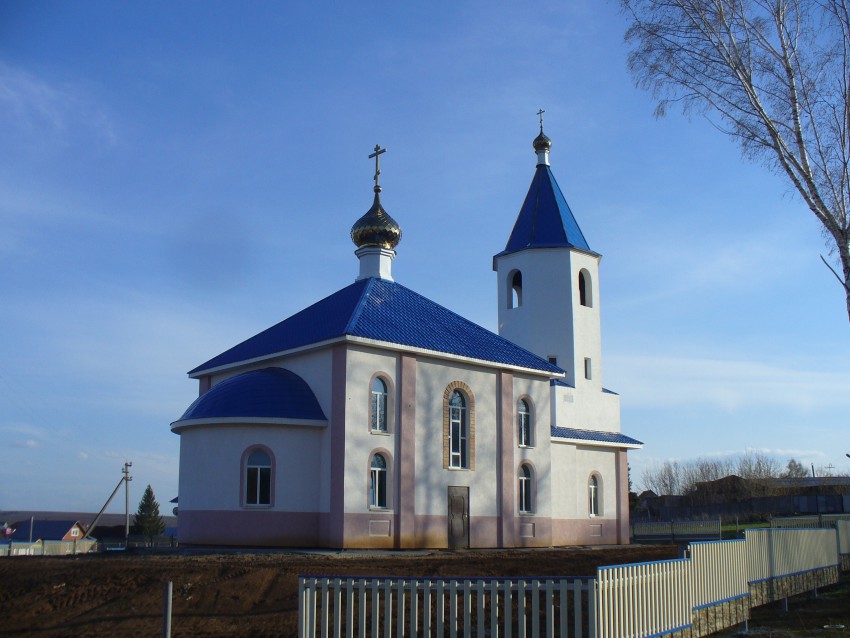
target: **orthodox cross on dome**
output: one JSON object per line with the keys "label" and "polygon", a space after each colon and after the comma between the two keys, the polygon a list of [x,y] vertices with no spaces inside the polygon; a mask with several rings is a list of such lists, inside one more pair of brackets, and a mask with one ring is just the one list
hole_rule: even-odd
{"label": "orthodox cross on dome", "polygon": [[536,113],[539,117],[540,128],[541,134],[543,130],[543,113],[545,113],[545,110],[541,109]]}
{"label": "orthodox cross on dome", "polygon": [[387,151],[386,147],[382,149],[378,143],[373,150],[376,151],[368,156],[370,158],[375,158],[375,162],[376,166],[374,178],[375,184],[374,188],[375,192],[380,192],[381,188],[379,182],[380,171],[379,156]]}

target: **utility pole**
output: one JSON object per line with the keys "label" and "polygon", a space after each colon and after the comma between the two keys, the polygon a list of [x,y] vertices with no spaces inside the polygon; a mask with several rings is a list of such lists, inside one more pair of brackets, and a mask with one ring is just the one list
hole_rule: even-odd
{"label": "utility pole", "polygon": [[122,472],[124,474],[125,492],[125,544],[129,539],[129,532],[130,528],[129,517],[129,483],[132,479],[129,472],[129,468],[132,466],[132,462],[125,462]]}

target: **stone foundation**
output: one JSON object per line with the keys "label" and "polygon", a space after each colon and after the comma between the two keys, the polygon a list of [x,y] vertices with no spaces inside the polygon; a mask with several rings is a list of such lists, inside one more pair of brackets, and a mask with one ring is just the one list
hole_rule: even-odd
{"label": "stone foundation", "polygon": [[693,613],[693,625],[691,629],[691,638],[706,636],[740,624],[749,619],[750,615],[749,597],[745,595],[733,599],[695,609]]}
{"label": "stone foundation", "polygon": [[801,573],[778,578],[761,581],[750,584],[750,605],[753,607],[762,605],[833,584],[839,581],[839,567],[836,565],[831,567]]}

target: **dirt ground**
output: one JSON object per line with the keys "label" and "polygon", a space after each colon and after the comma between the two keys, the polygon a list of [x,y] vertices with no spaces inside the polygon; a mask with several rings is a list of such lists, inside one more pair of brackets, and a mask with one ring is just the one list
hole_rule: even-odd
{"label": "dirt ground", "polygon": [[58,637],[63,636],[160,636],[162,631],[163,586],[166,581],[173,581],[172,636],[220,637],[225,636],[295,636],[297,627],[297,575],[417,576],[422,577],[523,576],[576,576],[593,575],[597,566],[676,558],[676,546],[633,546],[599,549],[577,548],[493,551],[452,551],[376,553],[358,552],[294,553],[280,552],[246,553],[201,553],[184,550],[169,554],[107,554],[70,557],[16,557],[0,559],[0,636]]}

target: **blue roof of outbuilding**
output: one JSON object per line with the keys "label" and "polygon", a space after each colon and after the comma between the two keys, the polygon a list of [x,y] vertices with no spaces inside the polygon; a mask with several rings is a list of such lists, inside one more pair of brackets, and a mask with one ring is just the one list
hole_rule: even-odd
{"label": "blue roof of outbuilding", "polygon": [[612,444],[639,445],[644,443],[620,433],[571,428],[551,426],[551,437],[560,438]]}
{"label": "blue roof of outbuilding", "polygon": [[555,179],[549,166],[544,164],[538,164],[531,185],[505,249],[500,255],[507,254],[530,248],[573,247],[592,252]]}
{"label": "blue roof of outbuilding", "polygon": [[308,385],[299,375],[282,368],[271,367],[263,369],[245,372],[226,379],[216,384],[192,403],[179,420],[234,418],[278,418],[298,420],[327,420],[314,394]]}
{"label": "blue roof of outbuilding", "polygon": [[[71,520],[39,520],[37,519],[32,522],[32,540],[61,540],[71,529],[79,521]],[[15,530],[11,536],[12,540],[19,541],[23,540],[26,541],[30,539],[30,532],[31,520],[25,520],[14,523],[12,526]]]}
{"label": "blue roof of outbuilding", "polygon": [[556,374],[564,374],[562,369],[399,284],[385,279],[367,278],[356,282],[226,351],[189,372],[194,376],[208,370],[264,357],[308,345],[345,336],[361,337],[389,343]]}

